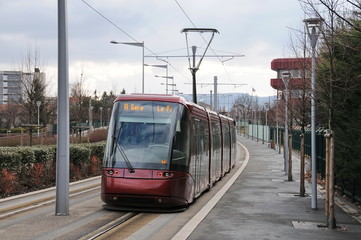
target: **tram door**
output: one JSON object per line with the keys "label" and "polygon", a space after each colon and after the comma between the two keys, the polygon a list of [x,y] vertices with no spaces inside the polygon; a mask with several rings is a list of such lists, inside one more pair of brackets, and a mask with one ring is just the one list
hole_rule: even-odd
{"label": "tram door", "polygon": [[193,136],[194,142],[193,146],[195,150],[194,155],[194,167],[195,173],[194,177],[195,181],[195,196],[198,196],[200,193],[201,189],[200,185],[201,177],[201,164],[202,158],[200,153],[201,153],[202,144],[200,140],[200,120],[198,119],[194,119],[194,134]]}
{"label": "tram door", "polygon": [[197,197],[208,185],[208,170],[209,166],[208,155],[208,139],[206,133],[206,125],[200,120],[195,118],[193,126],[193,134],[192,138],[193,142],[192,147],[194,148],[193,157],[193,169],[195,185],[195,196]]}

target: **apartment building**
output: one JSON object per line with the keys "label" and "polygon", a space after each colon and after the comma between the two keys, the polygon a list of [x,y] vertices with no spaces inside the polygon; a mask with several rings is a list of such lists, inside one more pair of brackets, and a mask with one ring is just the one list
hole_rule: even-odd
{"label": "apartment building", "polygon": [[271,87],[277,90],[281,91],[285,89],[285,87],[282,78],[282,73],[286,72],[290,74],[290,79],[289,88],[290,90],[303,89],[305,88],[305,83],[309,85],[311,69],[311,58],[280,58],[272,60],[271,65],[271,69],[277,72],[277,78],[273,78],[270,83]]}
{"label": "apartment building", "polygon": [[7,104],[12,101],[19,101],[21,98],[21,86],[22,86],[21,82],[22,74],[24,74],[20,71],[0,71],[0,104]]}

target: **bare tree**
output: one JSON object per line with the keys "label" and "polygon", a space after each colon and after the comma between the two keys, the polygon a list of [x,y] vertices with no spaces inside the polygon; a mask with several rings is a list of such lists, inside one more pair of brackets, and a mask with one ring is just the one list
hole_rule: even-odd
{"label": "bare tree", "polygon": [[82,72],[80,78],[79,78],[73,83],[71,88],[70,91],[70,120],[73,122],[81,123],[87,119],[87,117],[89,106],[90,97],[88,95],[87,97],[87,92],[85,89],[85,82],[86,82],[83,71]]}
{"label": "bare tree", "polygon": [[[311,68],[311,60],[307,51],[307,47],[306,34],[302,31],[293,31],[293,35],[291,35],[291,49],[296,57],[297,61],[295,68],[297,68],[299,73],[293,74],[292,78],[290,79],[291,83],[289,86],[290,90],[290,102],[288,106],[291,113],[291,118],[297,125],[301,127],[301,136],[300,167],[300,196],[305,197],[305,146],[304,139],[306,127],[310,122],[310,112],[311,90],[310,76]],[[292,38],[295,37],[296,41]]]}
{"label": "bare tree", "polygon": [[0,115],[1,116],[0,123],[1,127],[4,127],[10,129],[14,127],[19,125],[19,121],[20,121],[19,117],[20,113],[20,106],[17,104],[10,98],[7,105],[2,109],[1,108]]}
{"label": "bare tree", "polygon": [[249,122],[250,124],[252,120],[252,112],[254,105],[254,99],[251,95],[247,94],[242,94],[244,95],[241,95],[236,99],[234,103],[233,108],[237,109],[237,113],[239,114],[239,119],[243,122],[244,132],[245,130],[244,135],[246,132],[246,125],[248,126]]}
{"label": "bare tree", "polygon": [[[40,123],[44,125],[47,123],[47,116],[52,115],[48,113],[48,102],[46,98],[47,91],[49,84],[45,74],[45,65],[43,61],[40,56],[40,52],[37,47],[33,49],[28,48],[25,54],[21,54],[21,56],[18,61],[18,68],[21,75],[21,86],[19,89],[21,95],[20,99],[13,99],[10,101],[19,106],[21,114],[20,115],[20,121],[22,125],[27,127],[30,132],[30,146],[32,143],[32,132],[38,123],[37,119],[38,113],[40,118]],[[38,109],[38,105],[36,105],[40,103],[40,107]]]}
{"label": "bare tree", "polygon": [[[359,42],[353,43],[353,40],[360,37],[356,36],[347,35],[351,28],[360,34],[360,24],[354,24],[356,21],[349,20],[350,15],[354,10],[358,10],[358,20],[360,9],[360,1],[354,1],[328,0],[306,0],[301,2],[307,15],[313,17],[319,17],[323,19],[324,31],[322,31],[323,40],[318,57],[317,84],[316,95],[318,102],[318,109],[325,109],[326,115],[326,124],[331,134],[327,134],[331,139],[332,143],[335,138],[337,145],[342,146],[346,138],[338,142],[334,135],[335,129],[341,130],[336,134],[340,136],[346,127],[341,127],[344,123],[345,114],[344,109],[348,107],[351,98],[360,87],[360,77],[354,74],[359,72],[359,61],[350,58],[346,58],[348,51],[352,55],[358,54]],[[326,207],[327,223],[330,228],[336,228],[336,220],[334,214],[334,173],[333,171],[336,153],[335,149],[343,151],[345,145],[341,148],[331,143],[329,150],[328,159],[326,159]],[[350,60],[356,62],[356,67],[352,64],[347,65]],[[345,162],[341,156],[340,162]],[[339,169],[339,173],[345,170]],[[351,116],[350,121],[354,121]],[[342,167],[351,163],[349,162]],[[337,118],[342,119],[337,121]]]}

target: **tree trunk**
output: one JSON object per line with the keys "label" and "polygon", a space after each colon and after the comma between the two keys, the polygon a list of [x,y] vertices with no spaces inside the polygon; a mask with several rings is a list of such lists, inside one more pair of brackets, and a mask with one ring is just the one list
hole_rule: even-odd
{"label": "tree trunk", "polygon": [[330,174],[329,185],[330,196],[329,197],[329,212],[329,221],[328,219],[329,224],[329,228],[334,229],[336,228],[336,222],[334,208],[334,163],[334,132],[331,132],[330,147],[330,159],[329,170]]}
{"label": "tree trunk", "polygon": [[329,219],[329,181],[330,173],[329,175],[330,154],[329,155],[330,147],[330,134],[328,129],[327,132],[325,135],[326,146],[325,153],[325,160],[326,168],[325,170],[326,174],[325,178],[326,176],[325,191],[326,189],[325,206],[326,224],[328,227],[329,221],[328,223]]}

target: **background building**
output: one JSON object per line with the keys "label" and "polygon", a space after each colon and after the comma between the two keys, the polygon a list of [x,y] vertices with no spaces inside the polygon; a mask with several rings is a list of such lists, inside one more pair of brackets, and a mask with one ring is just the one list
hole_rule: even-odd
{"label": "background building", "polygon": [[19,71],[0,71],[0,104],[7,104],[13,100],[14,101],[19,101],[21,98],[21,88],[22,84],[21,83],[22,75],[23,73]]}
{"label": "background building", "polygon": [[308,83],[310,79],[311,58],[281,58],[272,60],[271,65],[271,69],[277,72],[277,78],[273,78],[270,83],[271,87],[277,90],[281,91],[285,89],[282,79],[282,72],[286,72],[290,73],[290,79],[289,88],[290,90],[301,89],[305,89],[304,83],[306,79]]}

